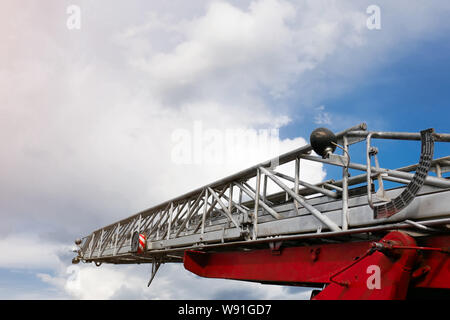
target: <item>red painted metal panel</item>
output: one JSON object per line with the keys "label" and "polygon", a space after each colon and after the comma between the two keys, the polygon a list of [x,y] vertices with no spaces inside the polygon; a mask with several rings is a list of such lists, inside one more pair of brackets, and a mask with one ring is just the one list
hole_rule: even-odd
{"label": "red painted metal panel", "polygon": [[[248,251],[216,252],[186,251],[184,257],[184,265],[186,269],[202,277],[257,281],[266,283],[293,284],[307,286],[328,286],[313,298],[318,299],[406,299],[408,287],[445,288],[450,289],[450,265],[448,252],[439,252],[437,248],[450,248],[450,236],[439,236],[423,238],[417,247],[415,239],[403,233],[394,231],[389,233],[375,245],[373,241],[368,241],[295,247],[282,247],[277,250],[263,249]],[[379,272],[379,282],[373,282]]]}
{"label": "red painted metal panel", "polygon": [[281,248],[279,254],[272,254],[271,249],[262,249],[245,252],[239,251],[230,252],[206,253],[195,251],[186,251],[184,257],[184,265],[186,269],[202,277],[260,281],[269,282],[291,282],[307,284],[314,284],[329,283],[329,277],[334,273],[362,255],[371,247],[371,242],[357,242],[359,243],[332,244],[317,246]]}

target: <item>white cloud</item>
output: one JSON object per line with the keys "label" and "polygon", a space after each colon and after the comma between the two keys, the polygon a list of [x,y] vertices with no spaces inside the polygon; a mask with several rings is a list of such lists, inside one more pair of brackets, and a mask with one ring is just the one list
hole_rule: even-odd
{"label": "white cloud", "polygon": [[314,119],[315,124],[322,125],[330,125],[332,124],[330,114],[327,112],[325,112],[325,107],[323,106],[319,106],[316,110],[317,113]]}
{"label": "white cloud", "polygon": [[193,299],[197,300],[220,299],[308,299],[310,292],[309,288],[293,290],[280,286],[265,285],[240,281],[201,278],[184,269],[182,264],[168,264],[162,265],[151,286],[147,288],[147,284],[150,274],[151,265],[102,265],[98,268],[92,264],[85,264],[71,265],[69,259],[71,255],[69,246],[43,240],[28,234],[21,234],[5,238],[0,241],[0,248],[4,255],[0,262],[0,268],[34,273],[37,278],[45,285],[35,289],[29,286],[22,293],[19,288],[13,288],[5,299],[92,299],[98,300],[111,299],[176,299],[180,300]]}
{"label": "white cloud", "polygon": [[53,275],[43,273],[37,274],[41,280],[57,289],[63,295],[78,299],[154,299],[185,300],[190,299],[199,300],[222,299],[263,299],[267,300],[286,299],[309,299],[310,289],[306,288],[295,289],[288,287],[273,285],[265,285],[242,281],[201,278],[185,270],[181,264],[170,264],[162,265],[151,285],[147,288],[147,284],[150,274],[150,265],[140,266],[118,266],[104,265],[97,267],[91,265],[79,265],[61,268]]}
{"label": "white cloud", "polygon": [[36,269],[57,269],[60,265],[59,254],[70,252],[71,247],[66,244],[60,244],[43,239],[38,238],[35,234],[29,233],[21,233],[17,234],[12,234],[0,239],[0,249],[2,253],[2,257],[0,260],[0,268],[19,269],[31,270]]}
{"label": "white cloud", "polygon": [[125,31],[118,39],[119,43],[133,47],[142,43],[149,35],[149,31],[155,28],[178,35],[178,41],[172,50],[146,55],[133,53],[129,58],[131,65],[147,73],[149,87],[166,102],[175,102],[212,95],[219,99],[232,99],[236,96],[242,99],[251,95],[255,100],[263,91],[268,91],[275,98],[286,94],[294,80],[305,71],[313,69],[342,44],[352,47],[361,45],[363,41],[361,35],[365,21],[363,13],[340,6],[333,2],[327,4],[307,1],[296,5],[286,1],[270,0],[252,1],[248,8],[243,9],[223,1],[213,1],[203,16],[187,21],[172,21],[152,15],[155,22],[150,22],[141,27],[134,27]]}

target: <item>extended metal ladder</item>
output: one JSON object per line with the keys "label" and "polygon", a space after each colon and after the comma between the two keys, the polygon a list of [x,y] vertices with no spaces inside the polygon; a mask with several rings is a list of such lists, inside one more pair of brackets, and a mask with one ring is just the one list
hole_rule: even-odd
{"label": "extended metal ladder", "polygon": [[[450,171],[450,156],[433,159],[434,142],[450,142],[450,134],[437,134],[431,129],[418,133],[380,132],[367,131],[367,127],[364,123],[335,134],[332,144],[342,149],[342,156],[329,152],[321,156],[310,154],[314,147],[307,145],[207,185],[97,230],[82,239],[77,239],[78,253],[72,263],[85,262],[122,264],[139,263],[152,263],[152,280],[161,263],[182,262],[185,250],[244,250],[268,244],[275,249],[279,241],[307,241],[313,239],[330,239],[347,235],[368,234],[375,231],[401,229],[426,230],[450,224],[450,181],[441,174]],[[372,139],[420,140],[422,145],[419,163],[393,170],[379,167],[378,150],[371,145]],[[314,185],[300,179],[300,160],[317,162],[343,168],[340,180],[328,180]],[[351,162],[349,146],[365,141],[366,164]],[[292,176],[277,171],[277,166],[294,162]],[[400,182],[400,186],[386,191],[382,181]],[[268,184],[276,184],[283,191],[269,194]],[[361,174],[349,177],[348,169],[360,170]],[[379,188],[375,193],[375,180]],[[370,163],[374,158],[375,166]],[[436,173],[430,176],[430,170]]]}

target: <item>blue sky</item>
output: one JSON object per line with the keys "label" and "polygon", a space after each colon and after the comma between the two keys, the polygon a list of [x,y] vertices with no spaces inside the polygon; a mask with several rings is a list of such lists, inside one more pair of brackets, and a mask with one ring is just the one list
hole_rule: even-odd
{"label": "blue sky", "polygon": [[[22,4],[7,0],[0,15],[0,34],[3,40],[0,54],[0,125],[4,146],[0,152],[0,247],[5,253],[0,262],[0,298],[30,298],[93,299],[130,298],[143,299],[236,298],[236,292],[241,292],[241,298],[270,299],[307,299],[309,291],[224,280],[201,279],[176,266],[165,266],[152,285],[154,290],[147,290],[148,266],[79,266],[79,284],[73,282],[70,265],[72,240],[103,226],[267,159],[255,146],[248,145],[239,163],[176,163],[173,158],[173,133],[181,129],[190,133],[197,122],[206,130],[250,130],[279,128],[278,144],[282,153],[308,142],[310,131],[319,126],[326,126],[336,132],[365,121],[369,130],[415,132],[432,127],[438,132],[449,133],[450,68],[449,1],[355,1],[309,0],[197,1],[193,4],[183,0],[163,1],[51,1]],[[380,150],[381,166],[392,168],[418,162],[420,142],[386,142],[377,140],[373,142]],[[325,177],[336,178],[341,170],[319,167],[307,167],[305,180],[315,182]],[[67,7],[73,3],[81,8],[81,30],[69,30],[66,25]],[[366,7],[377,4],[381,10],[381,30],[368,30]],[[449,155],[450,147],[438,142],[434,157]],[[353,161],[366,162],[360,147],[355,147]]]}
{"label": "blue sky", "polygon": [[[318,98],[318,104],[326,106],[326,111],[332,114],[347,114],[356,119],[360,119],[368,124],[369,130],[380,131],[417,132],[424,129],[434,128],[436,132],[445,133],[449,131],[448,120],[450,116],[450,108],[448,102],[450,98],[450,57],[448,53],[450,49],[450,43],[447,36],[439,33],[426,39],[422,39],[405,47],[396,49],[393,55],[390,55],[388,60],[381,63],[379,68],[375,68],[365,75],[364,81],[355,82],[350,92],[330,97]],[[394,141],[374,140],[373,144],[379,148],[381,165],[387,168],[399,167],[418,162],[420,154],[420,141]],[[280,130],[280,137],[291,137],[298,135],[307,137],[310,132],[319,126],[313,121],[309,122],[302,120],[292,122]],[[435,158],[446,156],[450,151],[450,146],[446,143],[436,143],[435,150]],[[334,122],[331,115],[331,123],[323,125],[337,132],[347,128],[338,121]],[[364,148],[361,150],[354,160],[365,164]],[[338,173],[341,169],[327,170],[329,179]],[[321,111],[312,109],[310,118]],[[294,106],[297,101],[290,101]],[[360,122],[354,121],[355,126]]]}

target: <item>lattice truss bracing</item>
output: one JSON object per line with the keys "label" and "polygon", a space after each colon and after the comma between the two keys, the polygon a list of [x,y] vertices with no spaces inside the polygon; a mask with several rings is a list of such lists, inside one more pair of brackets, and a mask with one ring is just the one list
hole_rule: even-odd
{"label": "lattice truss bracing", "polygon": [[[370,132],[364,123],[336,134],[336,138],[339,154],[329,154],[323,157],[313,154],[311,145],[307,145],[238,173],[215,182],[95,231],[77,242],[79,249],[75,261],[102,263],[154,263],[155,273],[160,263],[181,261],[185,249],[217,248],[232,245],[250,245],[266,242],[274,244],[276,240],[305,239],[368,232],[375,230],[413,226],[424,229],[450,223],[450,181],[442,175],[450,170],[450,156],[433,159],[435,142],[450,142],[450,134],[437,134],[431,129],[416,133],[382,132]],[[370,144],[373,139],[420,140],[422,145],[419,163],[393,170],[380,167],[378,150]],[[303,164],[308,160],[342,168],[342,174],[338,179],[312,184],[299,179]],[[365,143],[363,158],[367,158],[366,163],[356,163],[351,161],[350,145]],[[278,166],[291,163],[292,174],[281,173]],[[383,187],[383,181],[392,181],[402,185],[388,190]],[[360,174],[349,176],[348,169],[359,170]],[[139,235],[143,235],[145,242],[139,242]],[[278,191],[270,193],[276,185]]]}

